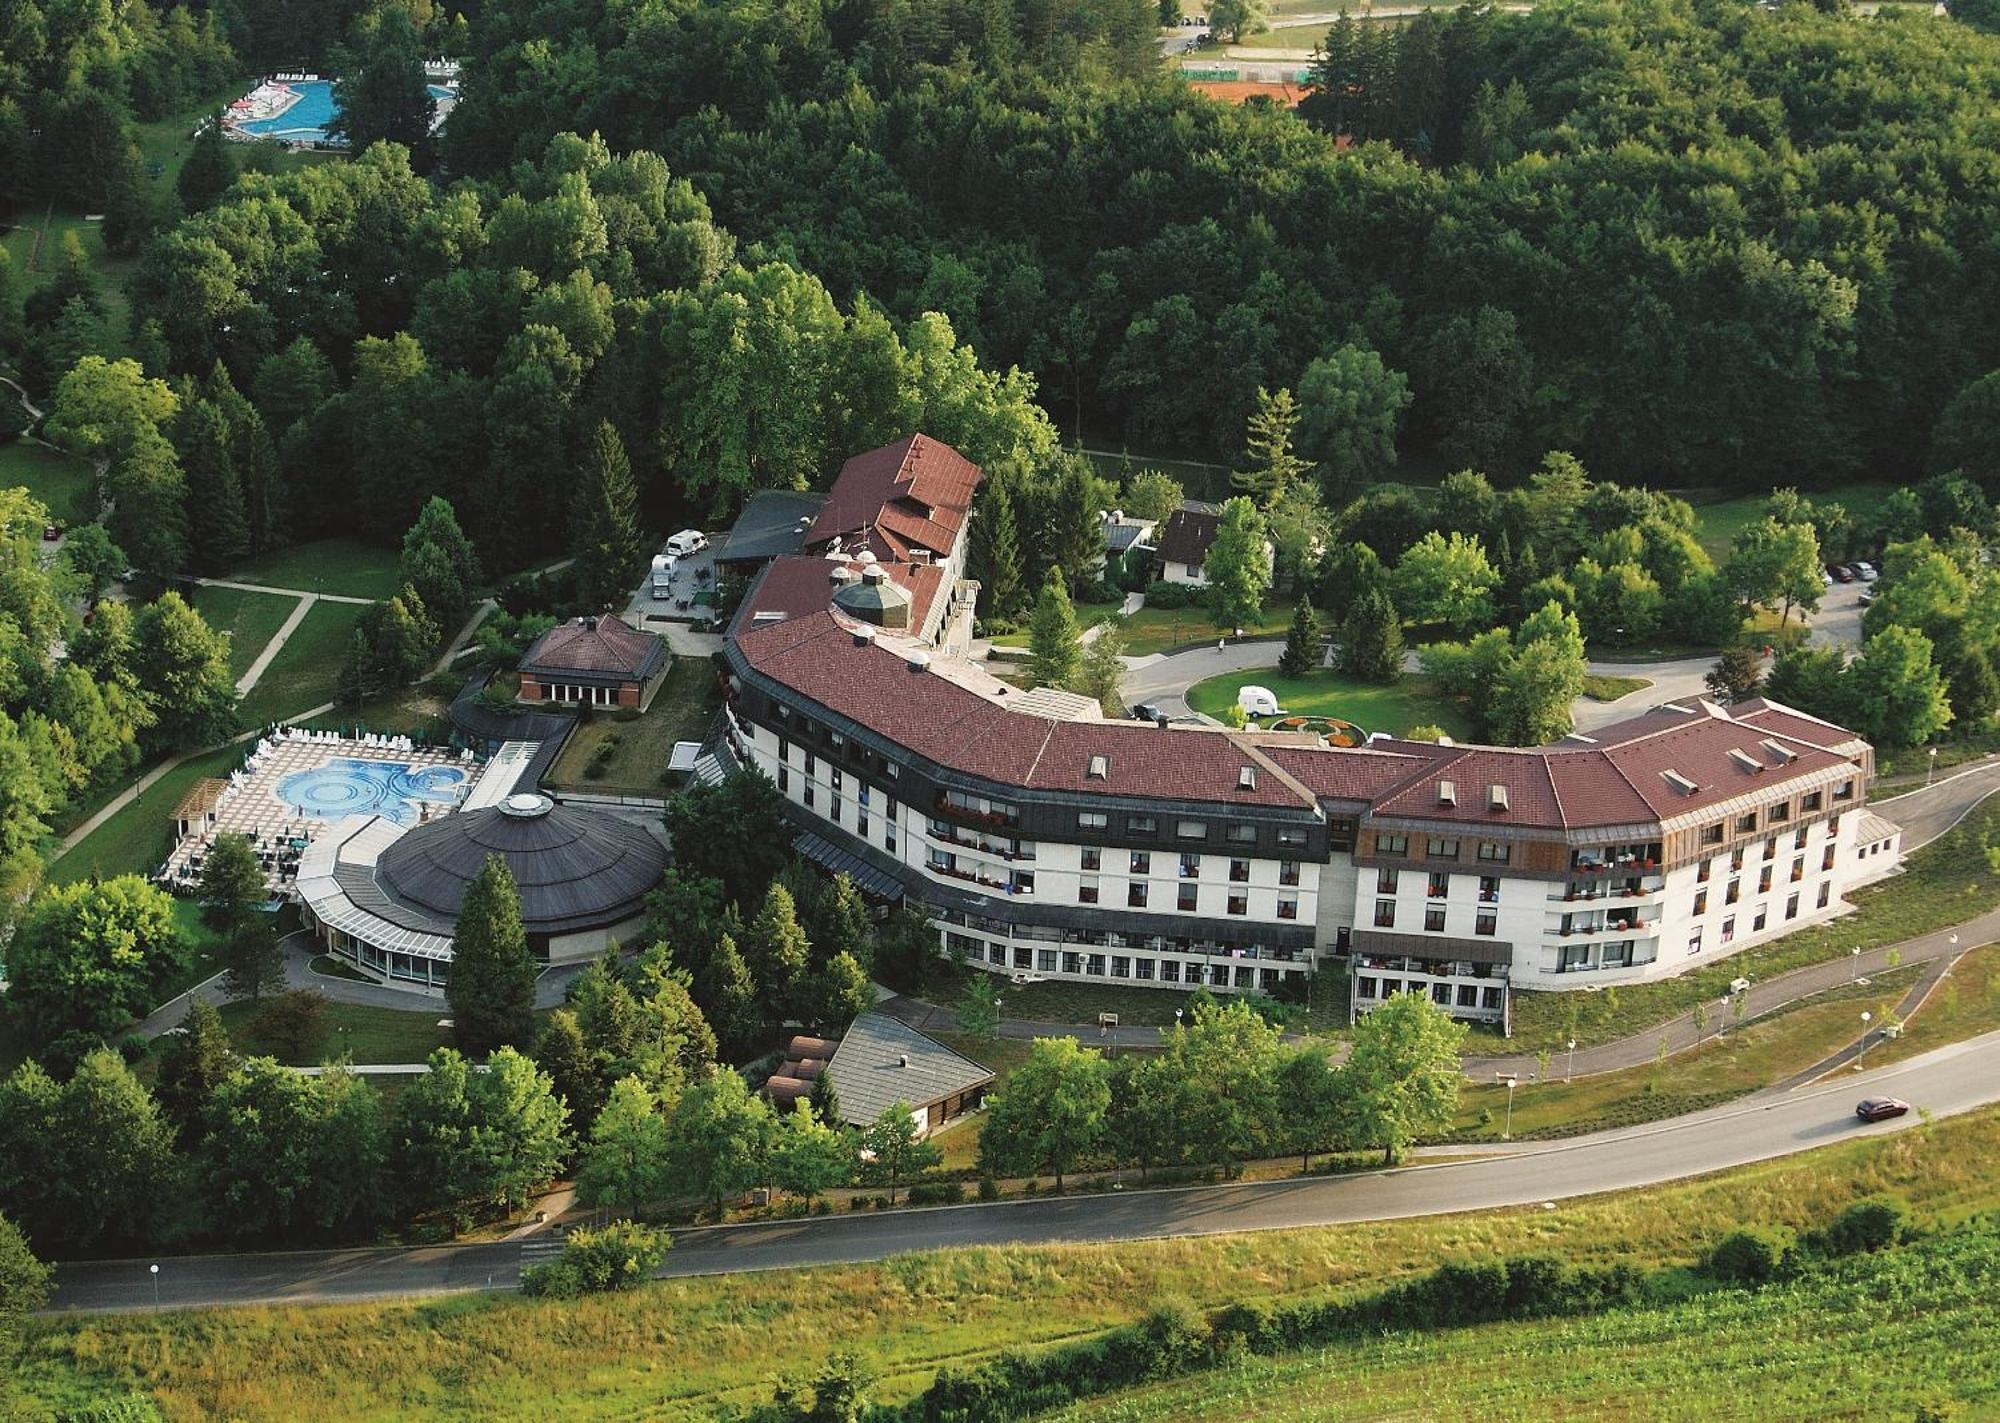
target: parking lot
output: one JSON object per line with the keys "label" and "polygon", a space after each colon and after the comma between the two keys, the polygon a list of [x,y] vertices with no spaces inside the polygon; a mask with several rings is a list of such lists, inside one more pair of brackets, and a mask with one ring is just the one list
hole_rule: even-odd
{"label": "parking lot", "polygon": [[[666,598],[654,598],[650,567],[635,589],[625,614],[626,621],[634,627],[643,627],[663,621],[694,622],[709,616],[708,604],[695,602],[696,597],[705,593],[712,597],[716,582],[714,555],[720,537],[710,534],[708,546],[677,560]],[[655,554],[664,552],[664,545],[653,550]]]}

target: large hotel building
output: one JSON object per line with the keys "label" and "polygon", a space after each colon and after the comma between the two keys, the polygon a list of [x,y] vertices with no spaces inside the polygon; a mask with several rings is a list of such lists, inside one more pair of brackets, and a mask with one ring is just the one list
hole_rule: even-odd
{"label": "large hotel building", "polygon": [[763,564],[726,637],[728,691],[723,739],[733,760],[769,776],[786,798],[803,852],[878,897],[919,907],[939,929],[940,946],[996,973],[1275,994],[1314,971],[1348,971],[1357,1012],[1399,991],[1423,991],[1461,1017],[1505,1023],[1511,991],[1633,983],[1666,977],[1840,913],[1845,892],[1895,867],[1898,830],[1865,807],[1873,751],[1853,733],[1769,701],[1671,704],[1547,747],[1502,748],[1378,739],[1339,749],[1312,735],[1106,719],[1092,701],[1065,692],[1015,689],[964,657],[977,589],[961,575],[977,467],[921,435],[850,461],[797,548]]}

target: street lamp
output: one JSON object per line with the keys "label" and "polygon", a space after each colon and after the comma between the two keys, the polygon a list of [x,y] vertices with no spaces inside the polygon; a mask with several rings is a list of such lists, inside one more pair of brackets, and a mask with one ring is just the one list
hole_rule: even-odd
{"label": "street lamp", "polygon": [[1872,1020],[1872,1013],[1868,1011],[1861,1012],[1862,1033],[1858,1046],[1856,1071],[1864,1071],[1866,1041],[1868,1026]]}
{"label": "street lamp", "polygon": [[1850,984],[1858,982],[1858,959],[1862,951],[1861,946],[1857,945],[1850,950],[1851,967],[1850,972]]}
{"label": "street lamp", "polygon": [[1935,768],[1935,761],[1939,749],[1933,745],[1928,751],[1926,782],[1926,789],[1932,784]]}
{"label": "street lamp", "polygon": [[1508,1089],[1508,1098],[1505,1122],[1503,1129],[1503,1141],[1511,1140],[1511,1117],[1515,1091],[1518,1081],[1518,1074],[1502,1073],[1495,1072],[1496,1080],[1505,1082]]}
{"label": "street lamp", "polygon": [[152,1282],[155,1305],[157,1309],[160,1303],[159,1284],[160,1266],[155,1263],[148,1266]]}
{"label": "street lamp", "polygon": [[1573,1076],[1574,1054],[1577,1045],[1575,1038],[1569,1038],[1567,1042],[1568,1058],[1566,1067],[1565,1082],[1567,1085]]}

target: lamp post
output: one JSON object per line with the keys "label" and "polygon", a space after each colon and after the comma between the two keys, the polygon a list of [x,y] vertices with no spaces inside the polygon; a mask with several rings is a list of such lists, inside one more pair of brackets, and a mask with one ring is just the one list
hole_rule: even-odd
{"label": "lamp post", "polygon": [[1511,1140],[1511,1117],[1515,1091],[1518,1080],[1518,1074],[1496,1073],[1496,1080],[1505,1082],[1508,1089],[1508,1097],[1505,1122],[1503,1129],[1503,1141]]}
{"label": "lamp post", "polygon": [[1865,1069],[1865,1052],[1868,1027],[1872,1019],[1872,1013],[1868,1011],[1861,1012],[1862,1033],[1858,1046],[1856,1070],[1861,1071]]}
{"label": "lamp post", "polygon": [[1861,946],[1857,945],[1850,950],[1850,984],[1858,982],[1858,958],[1862,951]]}
{"label": "lamp post", "polygon": [[159,1282],[160,1266],[155,1262],[148,1267],[152,1283],[155,1307],[158,1308],[160,1303]]}
{"label": "lamp post", "polygon": [[1935,764],[1938,748],[1934,746],[1928,749],[1926,788],[1930,788],[1935,769]]}
{"label": "lamp post", "polygon": [[1566,1041],[1568,1054],[1565,1077],[1566,1086],[1570,1082],[1573,1076],[1574,1054],[1577,1045],[1575,1038],[1571,1038]]}

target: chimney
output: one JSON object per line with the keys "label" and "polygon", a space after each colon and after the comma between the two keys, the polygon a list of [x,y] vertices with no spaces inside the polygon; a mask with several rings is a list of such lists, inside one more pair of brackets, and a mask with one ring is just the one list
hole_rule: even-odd
{"label": "chimney", "polygon": [[930,661],[929,655],[923,651],[917,650],[909,653],[906,658],[906,666],[910,672],[920,674],[927,671]]}
{"label": "chimney", "polygon": [[870,564],[863,569],[861,577],[864,582],[870,585],[881,585],[886,579],[886,571],[878,565]]}
{"label": "chimney", "polygon": [[865,647],[871,644],[875,638],[873,634],[867,627],[857,626],[851,630],[853,643],[856,647]]}
{"label": "chimney", "polygon": [[900,1054],[898,1058],[898,1068],[909,1068],[909,1059],[907,1054]]}

